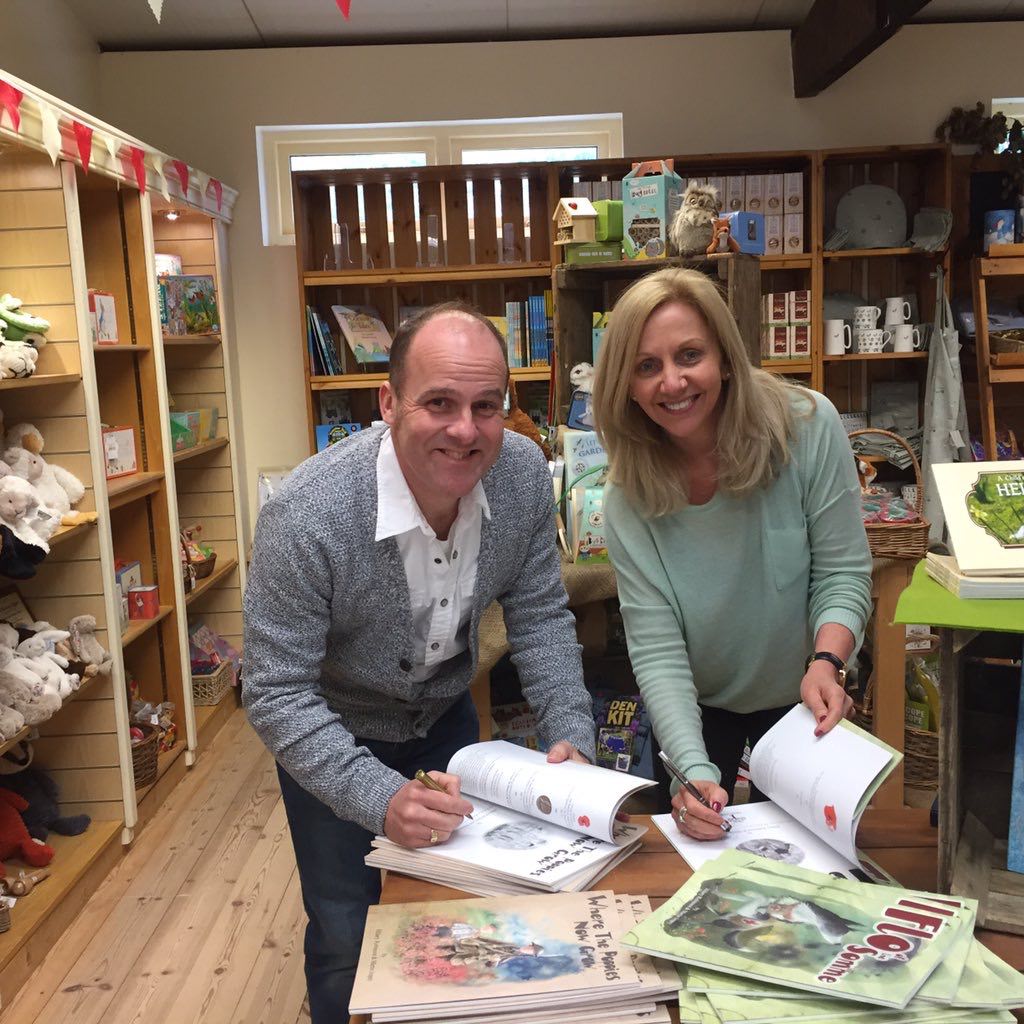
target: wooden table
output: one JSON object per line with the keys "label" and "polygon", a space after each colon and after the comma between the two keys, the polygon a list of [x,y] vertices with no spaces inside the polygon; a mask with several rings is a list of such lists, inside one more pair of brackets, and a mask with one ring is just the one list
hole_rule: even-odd
{"label": "wooden table", "polygon": [[[920,809],[869,809],[863,817],[858,838],[860,847],[907,887],[935,891],[937,871],[937,833],[928,822],[928,811]],[[597,883],[597,888],[609,889],[622,894],[643,894],[649,896],[653,907],[661,906],[693,873],[657,828],[644,816],[633,816],[636,823],[650,825],[642,848]],[[390,873],[385,880],[381,903],[393,903],[470,898],[470,893]],[[979,930],[975,933],[981,941],[1018,970],[1024,970],[1024,937]],[[365,1024],[366,1017],[352,1017],[351,1024]],[[673,1020],[677,1020],[676,1008],[670,1005]]]}

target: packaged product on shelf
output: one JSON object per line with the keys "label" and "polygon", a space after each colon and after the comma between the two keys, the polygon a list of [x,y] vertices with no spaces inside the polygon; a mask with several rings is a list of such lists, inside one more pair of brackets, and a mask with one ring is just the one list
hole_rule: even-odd
{"label": "packaged product on shelf", "polygon": [[789,343],[789,327],[785,324],[771,324],[763,326],[762,333],[762,357],[768,359],[789,358],[790,354]]}
{"label": "packaged product on shelf", "polygon": [[159,278],[159,299],[162,329],[166,335],[177,336],[213,334],[219,332],[220,328],[214,278],[209,275],[170,275]]}
{"label": "packaged product on shelf", "polygon": [[789,333],[788,340],[788,347],[792,358],[810,358],[810,326],[806,324],[790,324],[788,328]]}
{"label": "packaged product on shelf", "polygon": [[604,241],[572,244],[564,245],[565,259],[566,263],[579,265],[596,264],[621,261],[623,257],[623,246],[621,241],[610,241]]}
{"label": "packaged product on shelf", "polygon": [[763,174],[754,174],[745,176],[745,209],[750,212],[765,213],[764,191],[765,183]]}
{"label": "packaged product on shelf", "polygon": [[785,214],[783,227],[784,231],[783,238],[783,252],[787,254],[798,254],[804,252],[804,217],[802,213]]}
{"label": "packaged product on shelf", "polygon": [[766,216],[765,221],[765,253],[769,255],[783,255],[783,228],[784,218],[780,216]]}
{"label": "packaged product on shelf", "polygon": [[129,618],[133,620],[150,619],[156,618],[159,614],[159,593],[156,585],[151,584],[140,586],[130,587],[128,591]]}
{"label": "packaged product on shelf", "polygon": [[315,427],[316,451],[320,452],[332,445],[347,438],[352,434],[361,430],[363,426],[359,423],[350,422],[348,423],[320,424]]}
{"label": "packaged product on shelf", "polygon": [[784,175],[780,173],[769,173],[764,176],[764,214],[769,215],[779,215],[784,213]]}
{"label": "packaged product on shelf", "polygon": [[654,780],[650,722],[642,698],[636,694],[625,694],[599,689],[593,692],[593,711],[596,729],[597,762],[600,766]]}
{"label": "packaged product on shelf", "polygon": [[199,411],[176,411],[170,413],[170,422],[187,431],[188,443],[183,447],[190,448],[196,446],[200,440],[200,418]]}
{"label": "packaged product on shelf", "polygon": [[599,242],[621,242],[623,233],[623,204],[621,200],[603,199],[595,200],[593,204],[597,213],[596,230],[595,240]]}
{"label": "packaged product on shelf", "polygon": [[625,258],[630,260],[664,257],[668,252],[668,228],[680,206],[682,193],[680,177],[673,171],[673,161],[656,160],[633,164],[631,170],[623,179],[623,246]]}
{"label": "packaged product on shelf", "polygon": [[810,324],[810,290],[792,290],[789,294],[789,323],[796,325]]}
{"label": "packaged product on shelf", "polygon": [[742,253],[761,255],[765,254],[765,219],[763,215],[746,211],[731,211],[725,213],[724,217],[729,223],[731,237],[736,240]]}
{"label": "packaged product on shelf", "polygon": [[726,177],[726,194],[723,198],[723,210],[730,212],[745,210],[746,194],[746,178],[742,175]]}
{"label": "packaged product on shelf", "polygon": [[108,480],[136,473],[138,469],[134,426],[115,426],[102,429],[105,460],[105,475]]}
{"label": "packaged product on shelf", "polygon": [[580,486],[572,489],[566,497],[570,549],[575,562],[604,563],[609,562],[603,507],[604,486]]}
{"label": "packaged product on shelf", "polygon": [[116,345],[120,344],[114,297],[111,293],[94,289],[88,289],[88,304],[91,334],[91,339],[94,344],[107,345]]}
{"label": "packaged product on shelf", "polygon": [[802,213],[804,209],[804,176],[801,171],[785,173],[784,192],[784,204],[786,213]]}
{"label": "packaged product on shelf", "polygon": [[762,323],[766,325],[785,324],[790,323],[789,292],[774,292],[762,295]]}

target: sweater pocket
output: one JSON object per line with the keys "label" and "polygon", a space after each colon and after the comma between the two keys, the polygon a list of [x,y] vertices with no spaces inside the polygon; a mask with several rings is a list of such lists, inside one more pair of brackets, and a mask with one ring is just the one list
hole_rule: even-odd
{"label": "sweater pocket", "polygon": [[810,567],[810,548],[806,530],[802,527],[765,528],[765,542],[776,586],[779,591],[786,589],[802,577],[806,577]]}

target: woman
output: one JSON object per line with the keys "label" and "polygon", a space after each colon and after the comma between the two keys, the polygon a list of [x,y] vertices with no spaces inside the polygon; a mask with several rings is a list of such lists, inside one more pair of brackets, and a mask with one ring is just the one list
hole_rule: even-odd
{"label": "woman", "polygon": [[800,699],[814,712],[819,736],[830,729],[853,707],[843,688],[845,665],[861,641],[870,606],[870,556],[860,516],[859,488],[849,442],[829,400],[751,366],[733,317],[711,280],[695,270],[665,269],[638,280],[616,303],[597,363],[593,413],[611,466],[604,504],[609,551],[614,565],[632,665],[661,745],[707,799],[710,809],[682,790],[671,801],[681,831],[697,839],[721,838],[719,810],[730,800],[745,740],[753,744]]}

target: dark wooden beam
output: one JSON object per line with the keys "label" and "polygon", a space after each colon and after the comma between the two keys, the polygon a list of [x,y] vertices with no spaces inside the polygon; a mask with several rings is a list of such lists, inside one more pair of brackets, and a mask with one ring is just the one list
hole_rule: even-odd
{"label": "dark wooden beam", "polygon": [[892,36],[926,4],[929,0],[815,0],[803,23],[792,34],[792,57],[795,97],[806,98],[819,94]]}

